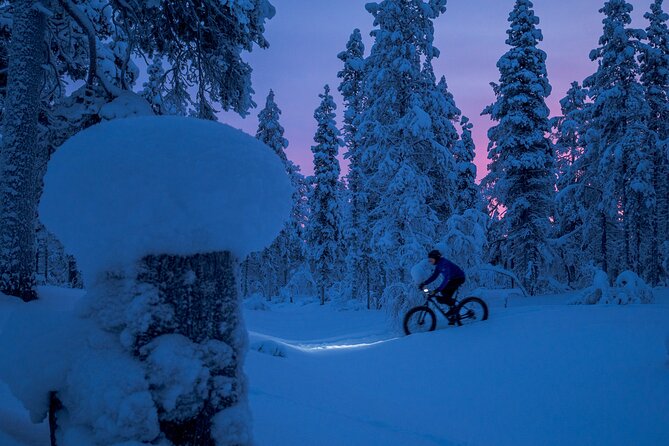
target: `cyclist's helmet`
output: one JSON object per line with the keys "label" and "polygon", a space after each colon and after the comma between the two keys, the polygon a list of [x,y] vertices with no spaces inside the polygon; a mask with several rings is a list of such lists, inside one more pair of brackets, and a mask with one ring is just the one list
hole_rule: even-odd
{"label": "cyclist's helmet", "polygon": [[437,261],[442,257],[442,254],[437,250],[433,250],[428,253],[428,258],[431,258]]}

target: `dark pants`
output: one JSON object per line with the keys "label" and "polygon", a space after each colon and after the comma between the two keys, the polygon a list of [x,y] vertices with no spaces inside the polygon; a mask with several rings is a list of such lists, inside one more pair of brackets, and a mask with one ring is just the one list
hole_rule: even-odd
{"label": "dark pants", "polygon": [[443,290],[442,289],[439,296],[438,294],[437,300],[439,303],[446,304],[450,306],[454,305],[455,301],[452,297],[455,292],[465,281],[465,277],[460,277],[449,280]]}

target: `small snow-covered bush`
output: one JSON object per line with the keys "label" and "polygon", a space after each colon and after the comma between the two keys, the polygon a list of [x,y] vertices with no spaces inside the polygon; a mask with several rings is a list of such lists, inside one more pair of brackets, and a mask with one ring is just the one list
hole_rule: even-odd
{"label": "small snow-covered bush", "polygon": [[414,284],[395,283],[385,288],[382,298],[384,303],[383,307],[387,312],[392,322],[399,328],[402,322],[404,314],[411,308],[424,303],[424,297]]}
{"label": "small snow-covered bush", "polygon": [[616,285],[619,302],[610,302],[619,304],[636,303],[646,304],[654,302],[654,297],[652,289],[635,273],[631,271],[623,271],[616,279]]}
{"label": "small snow-covered bush", "polygon": [[258,311],[269,311],[270,308],[265,297],[264,297],[259,293],[255,293],[244,300],[244,306],[247,310]]}
{"label": "small snow-covered bush", "polygon": [[600,303],[603,301],[609,301],[611,298],[611,289],[609,285],[607,274],[604,271],[596,270],[593,279],[593,285],[587,288],[570,303],[575,304],[583,304],[590,305]]}
{"label": "small snow-covered bush", "polygon": [[615,282],[615,287],[610,287],[607,274],[600,270],[596,270],[594,276],[592,286],[587,288],[570,303],[575,304],[584,304],[588,305],[599,304],[616,304],[620,305],[633,304],[643,304],[652,303],[654,299],[652,289],[637,275],[633,272],[629,271],[622,272],[617,278]]}
{"label": "small snow-covered bush", "polygon": [[291,303],[306,296],[313,296],[317,294],[317,289],[315,281],[309,267],[305,264],[296,270],[290,277],[288,282],[279,292],[281,296],[291,302]]}

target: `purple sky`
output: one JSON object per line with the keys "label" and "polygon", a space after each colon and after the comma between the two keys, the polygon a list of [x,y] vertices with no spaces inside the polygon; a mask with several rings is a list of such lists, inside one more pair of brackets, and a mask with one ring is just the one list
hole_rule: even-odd
{"label": "purple sky", "polygon": [[[368,54],[372,43],[369,33],[372,29],[373,17],[363,8],[367,0],[271,0],[278,13],[267,25],[266,35],[271,47],[266,50],[256,49],[245,57],[253,67],[253,86],[256,92],[254,99],[258,106],[245,120],[231,113],[222,114],[220,120],[254,135],[257,128],[257,114],[264,105],[270,87],[275,91],[277,102],[283,113],[281,121],[290,144],[287,150],[288,157],[300,165],[305,174],[312,174],[312,155],[310,149],[316,126],[313,113],[319,102],[318,96],[326,83],[330,85],[339,105],[342,101],[336,89],[339,83],[336,73],[343,67],[336,55],[343,50],[353,29],[361,29]],[[487,117],[481,117],[480,112],[495,99],[489,83],[499,78],[496,62],[508,48],[505,44],[508,15],[515,2],[511,0],[449,0],[446,13],[435,21],[435,45],[442,51],[435,63],[435,72],[438,78],[444,74],[458,106],[472,120],[477,151],[476,163],[479,167],[479,177],[485,172],[487,139],[486,133],[491,124]],[[605,0],[534,0],[534,8],[541,21],[539,26],[545,38],[540,46],[548,55],[547,64],[549,79],[554,91],[547,102],[553,114],[559,113],[559,100],[563,97],[572,81],[581,81],[597,68],[588,58],[589,51],[596,47],[602,31],[602,15],[598,12]],[[644,29],[647,25],[643,15],[653,0],[630,0],[634,7],[632,26]],[[337,113],[338,123],[342,112],[340,104]]]}

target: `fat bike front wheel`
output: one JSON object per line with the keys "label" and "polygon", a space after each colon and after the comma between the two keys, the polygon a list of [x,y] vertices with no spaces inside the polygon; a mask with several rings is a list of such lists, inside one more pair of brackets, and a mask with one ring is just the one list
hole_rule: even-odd
{"label": "fat bike front wheel", "polygon": [[488,318],[488,308],[486,303],[482,299],[475,297],[467,297],[459,303],[456,309],[456,316],[455,320],[458,326],[466,325],[477,322],[487,320]]}
{"label": "fat bike front wheel", "polygon": [[427,306],[419,306],[413,308],[408,311],[404,318],[403,327],[406,335],[431,331],[435,330],[436,326],[436,316],[433,310]]}

